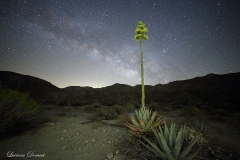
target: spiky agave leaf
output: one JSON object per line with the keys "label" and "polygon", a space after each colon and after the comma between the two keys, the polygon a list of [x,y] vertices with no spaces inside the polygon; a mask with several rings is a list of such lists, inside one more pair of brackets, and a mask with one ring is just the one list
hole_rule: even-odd
{"label": "spiky agave leaf", "polygon": [[191,141],[185,149],[181,152],[179,157],[182,158],[188,154],[191,150],[191,149],[196,142],[198,141],[198,137],[195,137],[195,138],[191,140]]}
{"label": "spiky agave leaf", "polygon": [[146,110],[144,113],[144,114],[146,117],[145,122],[147,122],[150,118],[151,114],[151,110],[147,109]]}
{"label": "spiky agave leaf", "polygon": [[141,119],[139,119],[140,125],[141,128],[146,129],[144,121]]}
{"label": "spiky agave leaf", "polygon": [[168,143],[170,150],[172,151],[174,148],[173,135],[177,133],[174,133],[173,130],[173,123],[170,128],[169,136]]}
{"label": "spiky agave leaf", "polygon": [[134,117],[130,117],[131,122],[138,127],[140,127],[140,125],[136,118]]}
{"label": "spiky agave leaf", "polygon": [[180,159],[182,160],[191,160],[195,157],[196,157],[199,152],[199,150],[196,151],[191,155],[185,158]]}
{"label": "spiky agave leaf", "polygon": [[151,118],[149,118],[149,119],[146,126],[149,127],[152,125],[156,115],[156,113],[154,112],[151,117],[150,116],[150,113],[148,117],[149,117]]}
{"label": "spiky agave leaf", "polygon": [[146,125],[147,122],[149,117],[148,118],[146,114],[143,114],[142,117],[144,119],[142,119]]}
{"label": "spiky agave leaf", "polygon": [[156,119],[152,124],[153,128],[155,128],[162,124],[163,124],[164,120],[162,117],[160,117]]}
{"label": "spiky agave leaf", "polygon": [[171,152],[170,148],[169,148],[166,140],[162,134],[159,134],[160,139],[161,139],[163,150],[166,154],[168,158],[168,160],[174,160],[173,155],[172,157]]}
{"label": "spiky agave leaf", "polygon": [[172,151],[173,156],[176,160],[178,158],[182,147],[182,142],[181,144],[182,140],[182,136],[183,132],[182,131],[182,126],[178,133],[176,139],[174,149]]}
{"label": "spiky agave leaf", "polygon": [[136,115],[137,119],[141,118],[139,116],[139,110],[136,109],[135,111],[135,115],[131,115],[135,117]]}
{"label": "spiky agave leaf", "polygon": [[166,154],[167,158],[167,160],[174,160],[172,154],[171,156],[171,151],[169,147],[168,146],[167,141],[164,137],[164,135],[160,126],[159,127],[160,132],[153,130],[155,136],[158,142],[158,143],[160,146],[162,150]]}
{"label": "spiky agave leaf", "polygon": [[165,141],[166,139],[168,143],[169,139],[169,130],[165,122],[164,126],[165,124],[164,131],[164,135]]}
{"label": "spiky agave leaf", "polygon": [[[162,134],[160,132],[156,130],[156,132],[152,127],[152,129],[157,140],[159,145],[160,145],[160,147],[163,151],[163,147],[162,142],[160,138],[160,134]],[[160,126],[159,125],[159,130],[162,130]]]}
{"label": "spiky agave leaf", "polygon": [[143,132],[143,129],[139,127],[129,124],[125,124],[128,128],[134,131]]}
{"label": "spiky agave leaf", "polygon": [[167,155],[163,152],[161,150],[155,143],[153,143],[144,137],[143,137],[150,145],[151,146],[147,145],[141,141],[139,142],[142,144],[148,149],[153,152],[156,156],[162,158],[163,159],[167,159]]}
{"label": "spiky agave leaf", "polygon": [[173,132],[172,130],[173,135],[172,133],[173,139],[173,144],[175,147],[176,137],[176,128],[175,130],[176,127],[174,123],[173,126],[173,130],[172,128]]}

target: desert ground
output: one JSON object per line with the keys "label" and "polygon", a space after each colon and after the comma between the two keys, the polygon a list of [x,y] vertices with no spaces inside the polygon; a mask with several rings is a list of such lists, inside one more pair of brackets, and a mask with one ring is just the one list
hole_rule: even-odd
{"label": "desert ground", "polygon": [[[132,141],[129,135],[128,130],[119,118],[112,120],[104,120],[93,118],[96,114],[97,111],[89,111],[82,107],[61,106],[46,105],[46,118],[45,122],[37,128],[25,132],[19,135],[9,138],[0,140],[0,159],[11,159],[15,160],[32,159],[61,160],[101,160],[110,159],[121,160],[140,159],[132,157],[130,153]],[[195,159],[209,160],[211,159],[232,160],[239,160],[240,150],[240,140],[239,113],[233,112],[225,113],[225,111],[220,110],[207,113],[196,109],[192,114],[186,109],[181,109],[163,108],[159,110],[158,115],[163,117],[169,125],[174,121],[178,126],[189,122],[193,118],[197,116],[205,121],[206,134],[204,135],[207,141],[202,150]]]}

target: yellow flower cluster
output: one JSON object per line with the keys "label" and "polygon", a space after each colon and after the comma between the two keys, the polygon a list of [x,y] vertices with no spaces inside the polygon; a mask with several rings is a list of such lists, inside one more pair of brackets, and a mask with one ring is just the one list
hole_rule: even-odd
{"label": "yellow flower cluster", "polygon": [[136,35],[134,37],[135,40],[139,41],[140,40],[141,42],[142,39],[147,40],[148,38],[149,37],[145,34],[148,33],[148,29],[146,28],[144,23],[141,21],[140,22],[139,20],[138,25],[135,31]]}

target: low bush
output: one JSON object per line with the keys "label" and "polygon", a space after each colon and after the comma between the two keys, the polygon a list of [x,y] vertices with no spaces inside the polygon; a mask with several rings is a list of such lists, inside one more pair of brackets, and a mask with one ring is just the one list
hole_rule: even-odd
{"label": "low bush", "polygon": [[135,108],[134,104],[130,103],[127,103],[126,108],[127,112],[132,112],[137,108]]}
{"label": "low bush", "polygon": [[200,115],[200,113],[199,109],[194,106],[191,106],[187,105],[183,107],[181,113],[180,111],[179,116],[183,116],[184,118],[184,116],[195,117]]}
{"label": "low bush", "polygon": [[0,139],[9,135],[13,135],[24,131],[30,128],[38,126],[39,124],[43,122],[45,117],[45,113],[44,109],[26,94],[25,93],[21,93],[17,91],[5,88],[0,88]]}
{"label": "low bush", "polygon": [[86,112],[92,113],[96,111],[96,108],[92,105],[86,105],[83,110]]}
{"label": "low bush", "polygon": [[100,108],[102,106],[100,102],[98,101],[96,101],[92,103],[92,106],[95,108]]}
{"label": "low bush", "polygon": [[149,105],[149,108],[152,110],[159,110],[160,109],[160,105],[159,104],[155,102],[151,102]]}
{"label": "low bush", "polygon": [[130,122],[129,114],[125,113],[123,114],[118,115],[117,119],[118,117],[118,122],[121,124],[125,124],[126,122]]}
{"label": "low bush", "polygon": [[127,112],[127,109],[124,107],[120,105],[117,104],[113,106],[110,108],[119,114],[122,114]]}

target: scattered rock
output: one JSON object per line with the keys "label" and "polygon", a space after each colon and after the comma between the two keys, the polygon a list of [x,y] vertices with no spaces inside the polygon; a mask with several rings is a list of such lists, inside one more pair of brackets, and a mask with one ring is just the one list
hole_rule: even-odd
{"label": "scattered rock", "polygon": [[49,123],[49,126],[54,126],[56,124],[52,123]]}
{"label": "scattered rock", "polygon": [[108,159],[112,159],[114,156],[112,153],[108,153],[107,156]]}
{"label": "scattered rock", "polygon": [[68,131],[64,130],[63,129],[63,133],[66,133]]}
{"label": "scattered rock", "polygon": [[86,141],[85,140],[85,144],[88,144],[90,142]]}
{"label": "scattered rock", "polygon": [[118,149],[116,152],[116,155],[118,155],[120,151]]}
{"label": "scattered rock", "polygon": [[60,149],[63,150],[64,150],[68,148],[68,147],[69,146],[65,145]]}

